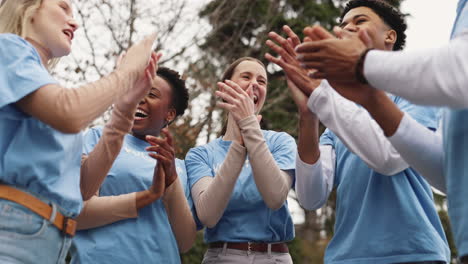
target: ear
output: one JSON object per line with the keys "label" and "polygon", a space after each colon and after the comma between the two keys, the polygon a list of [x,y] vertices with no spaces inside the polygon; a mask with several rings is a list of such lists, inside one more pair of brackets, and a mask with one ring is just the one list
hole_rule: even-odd
{"label": "ear", "polygon": [[388,30],[386,34],[385,43],[387,45],[393,45],[395,44],[397,39],[397,35],[396,31],[391,29],[392,30]]}
{"label": "ear", "polygon": [[167,113],[165,118],[166,124],[170,124],[175,119],[176,115],[176,109],[174,108],[170,108]]}

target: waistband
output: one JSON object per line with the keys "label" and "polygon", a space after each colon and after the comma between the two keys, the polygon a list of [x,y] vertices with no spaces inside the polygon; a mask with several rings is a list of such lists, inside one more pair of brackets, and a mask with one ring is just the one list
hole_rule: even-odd
{"label": "waistband", "polygon": [[65,217],[57,208],[55,204],[50,205],[40,199],[29,193],[24,191],[17,188],[12,187],[8,185],[0,184],[0,199],[3,199],[11,201],[21,205],[49,221],[56,227],[65,235],[74,236],[76,231],[76,221],[68,217]]}

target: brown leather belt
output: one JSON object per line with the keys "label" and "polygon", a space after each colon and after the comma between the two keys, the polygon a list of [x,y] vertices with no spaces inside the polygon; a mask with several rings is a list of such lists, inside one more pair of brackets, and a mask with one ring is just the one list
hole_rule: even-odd
{"label": "brown leather belt", "polygon": [[[14,202],[23,206],[42,217],[48,220],[50,219],[53,210],[51,206],[37,198],[27,193],[7,185],[0,185],[0,198]],[[53,225],[55,226],[65,234],[71,236],[71,237],[75,235],[76,227],[76,221],[68,217],[64,217],[61,213],[57,211],[55,219]]]}
{"label": "brown leather belt", "polygon": [[[226,248],[231,249],[242,250],[247,251],[264,252],[268,252],[268,247],[269,243],[246,242],[214,242],[209,244],[210,249],[211,248],[223,248],[225,243],[227,244]],[[289,252],[288,247],[285,243],[271,243],[271,252],[280,253],[287,253]]]}

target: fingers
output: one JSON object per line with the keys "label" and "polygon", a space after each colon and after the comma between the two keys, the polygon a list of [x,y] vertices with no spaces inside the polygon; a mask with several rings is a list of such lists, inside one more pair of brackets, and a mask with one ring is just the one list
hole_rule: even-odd
{"label": "fingers", "polygon": [[299,38],[295,33],[289,26],[285,25],[284,27],[283,25],[283,30],[288,36],[289,37],[288,40],[291,39],[291,43],[293,48],[294,48],[302,43],[301,42]]}
{"label": "fingers", "polygon": [[310,42],[305,42],[297,46],[295,51],[298,53],[311,52],[315,52],[319,51],[325,47],[326,47],[326,41],[308,41]]}
{"label": "fingers", "polygon": [[164,192],[165,188],[165,179],[166,177],[162,163],[158,162],[154,170],[153,181],[152,185],[150,189],[156,196],[162,196]]}
{"label": "fingers", "polygon": [[118,57],[116,63],[115,68],[119,68],[119,67],[121,64],[126,54],[126,53],[124,50]]}
{"label": "fingers", "polygon": [[368,49],[371,48],[373,48],[373,44],[368,33],[366,29],[362,30],[361,29],[358,33],[360,40],[365,44]]}
{"label": "fingers", "polygon": [[167,141],[168,145],[171,145],[169,146],[173,147],[173,138],[171,133],[170,133],[168,128],[166,127],[167,128],[163,128],[161,131],[165,137]]}
{"label": "fingers", "polygon": [[275,57],[268,53],[266,53],[264,57],[269,61],[276,64],[282,68],[284,68],[284,66],[285,62],[279,58]]}
{"label": "fingers", "polygon": [[322,27],[320,26],[315,26],[311,27],[306,27],[304,30],[304,34],[308,37],[309,37],[314,41],[324,40],[327,39],[331,39],[335,38],[332,34]]}
{"label": "fingers", "polygon": [[217,102],[216,105],[221,108],[224,109],[229,112],[233,110],[232,109],[234,108],[234,105],[222,102]]}
{"label": "fingers", "polygon": [[149,35],[145,38],[145,44],[149,46],[148,48],[151,48],[153,45],[156,39],[156,35],[157,36],[156,32],[153,33]]}
{"label": "fingers", "polygon": [[[270,48],[278,54],[287,62],[293,62],[295,57],[296,53],[294,50],[294,48],[288,40],[282,37],[276,33],[275,32],[271,32],[267,35],[273,40],[267,40],[266,43]],[[281,46],[277,45],[275,42],[279,43]]]}

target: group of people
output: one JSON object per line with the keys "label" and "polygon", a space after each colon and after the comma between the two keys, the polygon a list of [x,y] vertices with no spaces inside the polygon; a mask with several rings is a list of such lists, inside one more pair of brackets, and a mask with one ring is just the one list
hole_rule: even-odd
{"label": "group of people", "polygon": [[[180,253],[191,249],[198,230],[203,228],[208,247],[202,263],[293,263],[286,243],[294,238],[294,227],[287,202],[288,192],[294,187],[300,203],[306,210],[316,210],[325,204],[332,190],[336,188],[336,219],[333,237],[326,250],[324,262],[340,264],[450,263],[450,249],[434,203],[431,185],[447,194],[450,218],[461,262],[468,263],[468,208],[463,201],[463,192],[468,183],[465,161],[468,157],[468,145],[465,141],[468,101],[462,86],[468,82],[468,66],[463,57],[467,51],[468,13],[467,0],[460,0],[451,43],[433,51],[404,52],[406,26],[403,14],[382,0],[352,0],[347,3],[333,34],[319,26],[305,28],[303,41],[286,25],[283,29],[286,37],[271,31],[266,45],[279,56],[265,54],[265,59],[283,68],[288,88],[299,112],[298,143],[287,133],[260,129],[261,111],[266,99],[268,80],[267,67],[257,58],[243,57],[230,64],[217,84],[218,107],[229,113],[222,136],[207,144],[191,149],[183,160],[175,159],[174,141],[167,128],[188,107],[188,89],[177,71],[157,65],[162,54],[151,51],[155,33],[135,44],[119,57],[114,71],[100,80],[72,89],[61,86],[49,73],[59,58],[69,54],[77,25],[70,0],[2,0],[0,7],[0,263],[63,263],[69,253],[72,263],[180,263]],[[82,131],[113,104],[112,118],[104,126]],[[328,128],[319,136],[319,121]]]}

